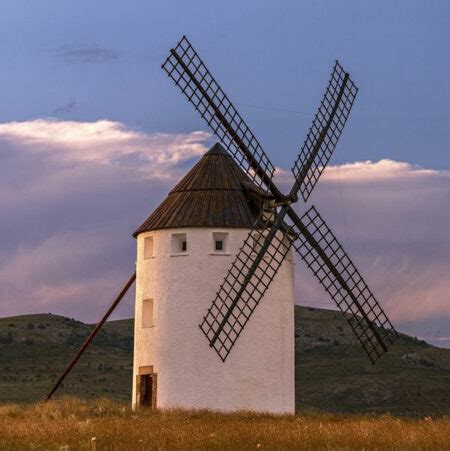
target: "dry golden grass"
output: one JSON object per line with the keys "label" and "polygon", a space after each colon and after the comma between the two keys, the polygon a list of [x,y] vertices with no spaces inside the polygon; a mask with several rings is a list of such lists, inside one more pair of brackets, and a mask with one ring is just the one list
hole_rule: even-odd
{"label": "dry golden grass", "polygon": [[108,400],[83,401],[71,397],[50,402],[31,405],[18,405],[12,404],[0,406],[0,449],[121,449],[181,448],[278,449],[298,448],[380,449],[450,449],[450,418],[403,419],[387,416],[376,417],[315,414],[307,414],[296,416],[274,416],[248,413],[224,414],[201,411],[132,412],[128,406]]}

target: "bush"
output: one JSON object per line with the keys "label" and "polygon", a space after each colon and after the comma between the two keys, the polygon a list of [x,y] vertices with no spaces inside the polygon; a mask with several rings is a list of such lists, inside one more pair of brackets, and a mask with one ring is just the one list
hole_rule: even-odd
{"label": "bush", "polygon": [[13,341],[12,335],[9,335],[9,334],[5,336],[0,336],[0,344],[11,344]]}

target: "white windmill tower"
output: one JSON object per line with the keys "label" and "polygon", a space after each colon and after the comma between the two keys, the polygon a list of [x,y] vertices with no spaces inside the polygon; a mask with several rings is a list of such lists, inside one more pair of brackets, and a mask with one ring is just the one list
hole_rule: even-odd
{"label": "white windmill tower", "polygon": [[294,413],[294,320],[293,265],[292,258],[286,258],[265,296],[264,300],[232,354],[225,363],[210,351],[198,326],[216,294],[217,289],[246,237],[258,219],[261,202],[247,187],[253,183],[220,144],[215,144],[175,187],[168,196],[136,232],[137,247],[133,400],[134,405],[146,404],[160,407],[207,408],[223,410],[243,409],[284,413]]}
{"label": "white windmill tower", "polygon": [[336,61],[326,90],[292,170],[294,181],[289,194],[283,195],[273,180],[275,169],[256,138],[213,77],[187,39],[183,37],[161,66],[208,124],[223,146],[216,144],[179,183],[165,200],[134,234],[137,239],[137,268],[46,398],[55,392],[130,287],[137,279],[136,294],[135,342],[133,380],[133,406],[201,408],[220,410],[246,409],[278,413],[294,413],[294,316],[292,247],[297,252],[342,312],[373,364],[397,338],[397,333],[355,266],[317,210],[313,205],[300,218],[291,205],[298,201],[298,192],[306,202],[337,145],[357,93],[357,88],[340,64]]}

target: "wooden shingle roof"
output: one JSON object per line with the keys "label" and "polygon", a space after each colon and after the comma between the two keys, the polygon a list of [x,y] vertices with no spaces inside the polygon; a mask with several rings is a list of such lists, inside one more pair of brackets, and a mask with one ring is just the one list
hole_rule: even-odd
{"label": "wooden shingle roof", "polygon": [[153,230],[172,228],[203,227],[251,228],[257,219],[260,211],[258,203],[243,185],[252,183],[250,179],[223,147],[219,144],[215,144],[181,180],[170,192],[166,198],[133,234],[134,238],[141,233]]}

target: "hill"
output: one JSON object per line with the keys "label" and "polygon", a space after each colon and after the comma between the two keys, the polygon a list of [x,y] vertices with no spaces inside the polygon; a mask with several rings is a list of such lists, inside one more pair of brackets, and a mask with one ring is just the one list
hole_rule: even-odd
{"label": "hill", "polygon": [[[437,348],[415,338],[403,335],[386,355],[375,365],[371,364],[358,344],[344,318],[339,312],[296,306],[296,398],[298,411],[314,409],[333,412],[386,412],[409,415],[439,415],[450,414],[450,350]],[[25,402],[42,399],[92,327],[79,321],[51,314],[20,316],[0,319],[0,402],[14,401]],[[59,391],[59,395],[71,395],[84,398],[105,396],[124,401],[130,400],[132,369],[133,320],[109,321]]]}

